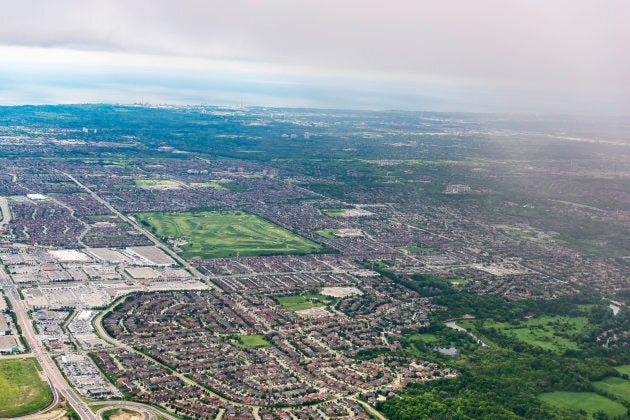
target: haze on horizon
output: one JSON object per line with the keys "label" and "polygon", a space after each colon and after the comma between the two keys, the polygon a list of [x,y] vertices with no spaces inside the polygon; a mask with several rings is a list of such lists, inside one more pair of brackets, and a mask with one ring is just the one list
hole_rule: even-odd
{"label": "haze on horizon", "polygon": [[629,115],[630,94],[630,3],[622,0],[599,2],[594,0],[505,2],[500,0],[460,1],[378,1],[282,0],[182,1],[152,0],[92,2],[75,0],[43,1],[4,1],[0,24],[0,104],[112,102],[123,103],[146,101],[155,103],[232,105],[307,106],[335,108],[400,109],[449,111]]}

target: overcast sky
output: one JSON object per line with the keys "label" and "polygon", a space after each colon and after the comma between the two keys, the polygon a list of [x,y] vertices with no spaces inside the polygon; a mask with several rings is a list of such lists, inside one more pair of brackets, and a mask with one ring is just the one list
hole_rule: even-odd
{"label": "overcast sky", "polygon": [[360,0],[176,0],[54,0],[3,0],[0,16],[0,103],[113,102],[127,103],[143,100],[152,102],[300,106],[419,109],[457,111],[477,111],[630,114],[630,0],[514,0],[394,0],[382,1]]}

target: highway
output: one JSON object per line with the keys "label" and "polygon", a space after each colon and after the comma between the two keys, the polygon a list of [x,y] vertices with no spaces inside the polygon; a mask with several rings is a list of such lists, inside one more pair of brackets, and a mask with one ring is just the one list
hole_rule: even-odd
{"label": "highway", "polygon": [[29,344],[32,353],[41,366],[46,377],[47,377],[53,393],[55,403],[57,402],[58,394],[60,394],[84,420],[97,420],[100,418],[95,415],[68,384],[50,355],[45,349],[35,335],[32,324],[27,314],[27,309],[22,301],[14,284],[9,280],[4,280],[0,283],[11,303],[23,336]]}

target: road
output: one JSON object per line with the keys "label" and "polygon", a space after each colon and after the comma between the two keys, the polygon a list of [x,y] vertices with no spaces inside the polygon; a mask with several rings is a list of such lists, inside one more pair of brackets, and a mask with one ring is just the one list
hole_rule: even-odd
{"label": "road", "polygon": [[22,301],[14,284],[8,280],[4,280],[1,284],[13,307],[18,323],[22,330],[22,334],[28,343],[34,356],[42,367],[43,371],[49,382],[56,404],[57,398],[57,393],[61,394],[65,399],[81,417],[81,419],[92,420],[97,420],[99,419],[88,407],[68,384],[50,355],[43,347],[40,341],[36,338],[31,321],[28,317],[27,313],[27,309]]}
{"label": "road", "polygon": [[5,197],[0,197],[0,211],[2,215],[2,217],[0,220],[0,229],[4,227],[6,225],[11,221],[11,214],[7,198]]}
{"label": "road", "polygon": [[486,343],[485,343],[471,332],[457,324],[455,320],[451,321],[449,321],[445,323],[446,326],[452,329],[454,329],[463,332],[467,334],[471,337],[479,344],[483,347],[487,346]]}
{"label": "road", "polygon": [[169,420],[177,420],[178,418],[156,409],[145,404],[128,401],[110,401],[106,402],[93,403],[91,406],[96,407],[100,407],[96,412],[99,417],[106,411],[114,409],[127,409],[138,412],[143,416],[143,420],[155,420],[159,417],[168,419]]}
{"label": "road", "polygon": [[[187,261],[181,257],[171,249],[163,244],[160,240],[134,220],[128,217],[113,207],[110,203],[99,196],[89,188],[83,184],[70,174],[66,172],[61,172],[81,188],[89,194],[97,201],[102,204],[121,219],[126,222],[132,225],[134,228],[142,233],[152,241],[154,245],[164,251],[190,272],[197,278],[204,278],[204,276],[193,266]],[[216,287],[213,283],[207,282],[212,287]]]}

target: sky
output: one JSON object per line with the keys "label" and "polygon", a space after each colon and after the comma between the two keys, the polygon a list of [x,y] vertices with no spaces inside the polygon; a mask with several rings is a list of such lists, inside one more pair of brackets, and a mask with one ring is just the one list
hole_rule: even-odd
{"label": "sky", "polygon": [[81,103],[92,102],[239,105],[482,112],[629,115],[630,105],[630,1],[624,0],[433,0],[231,0],[227,1],[205,0],[3,0],[0,16],[0,104]]}

